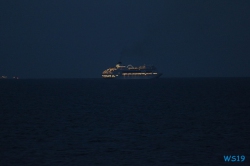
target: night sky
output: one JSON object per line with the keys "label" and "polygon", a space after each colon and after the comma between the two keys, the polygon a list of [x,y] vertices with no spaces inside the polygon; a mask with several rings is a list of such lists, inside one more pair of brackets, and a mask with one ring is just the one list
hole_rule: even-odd
{"label": "night sky", "polygon": [[250,77],[250,0],[172,0],[168,1],[144,0],[73,0],[2,0],[0,6],[0,75],[15,76],[22,78],[100,78],[103,70],[116,64],[120,60],[126,65],[130,64],[134,65],[153,64],[163,73],[163,77]]}

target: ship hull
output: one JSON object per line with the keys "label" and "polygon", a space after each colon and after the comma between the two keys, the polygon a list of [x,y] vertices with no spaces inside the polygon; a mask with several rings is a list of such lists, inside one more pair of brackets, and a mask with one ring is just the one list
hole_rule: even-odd
{"label": "ship hull", "polygon": [[138,76],[128,76],[120,75],[113,77],[104,77],[104,76],[101,78],[108,79],[154,79],[158,78],[163,74],[159,73],[155,75],[142,76],[144,75]]}

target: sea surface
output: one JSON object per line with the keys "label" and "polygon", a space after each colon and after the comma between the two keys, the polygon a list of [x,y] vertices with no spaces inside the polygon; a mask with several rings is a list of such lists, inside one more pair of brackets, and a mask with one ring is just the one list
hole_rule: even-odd
{"label": "sea surface", "polygon": [[[161,78],[153,80],[114,80],[92,79],[38,79],[0,80],[0,166],[16,166],[59,166],[122,165],[133,166],[160,165],[164,166],[171,165],[250,165],[250,78]],[[224,155],[245,155],[245,161],[241,162],[237,161],[233,163],[224,161]]]}

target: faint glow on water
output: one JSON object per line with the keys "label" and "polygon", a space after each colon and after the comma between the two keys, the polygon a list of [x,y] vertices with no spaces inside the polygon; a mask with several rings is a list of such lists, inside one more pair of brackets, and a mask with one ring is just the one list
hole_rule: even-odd
{"label": "faint glow on water", "polygon": [[246,156],[246,161],[240,165],[249,165],[250,129],[249,123],[250,115],[250,79],[244,78],[190,78],[180,79],[168,78],[170,79],[146,80],[103,80],[99,79],[43,80],[8,80],[0,83],[2,88],[0,92],[1,147],[2,155],[1,165],[186,165],[228,165],[222,157],[226,154]]}

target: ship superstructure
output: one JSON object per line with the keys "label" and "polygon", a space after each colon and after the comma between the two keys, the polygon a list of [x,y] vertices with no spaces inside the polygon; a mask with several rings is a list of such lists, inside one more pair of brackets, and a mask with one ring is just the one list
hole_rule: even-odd
{"label": "ship superstructure", "polygon": [[148,79],[157,78],[161,76],[162,74],[157,71],[156,67],[152,66],[148,66],[144,65],[143,66],[135,67],[131,65],[124,66],[121,62],[118,62],[115,67],[111,67],[103,71],[102,76],[102,78],[128,79]]}

